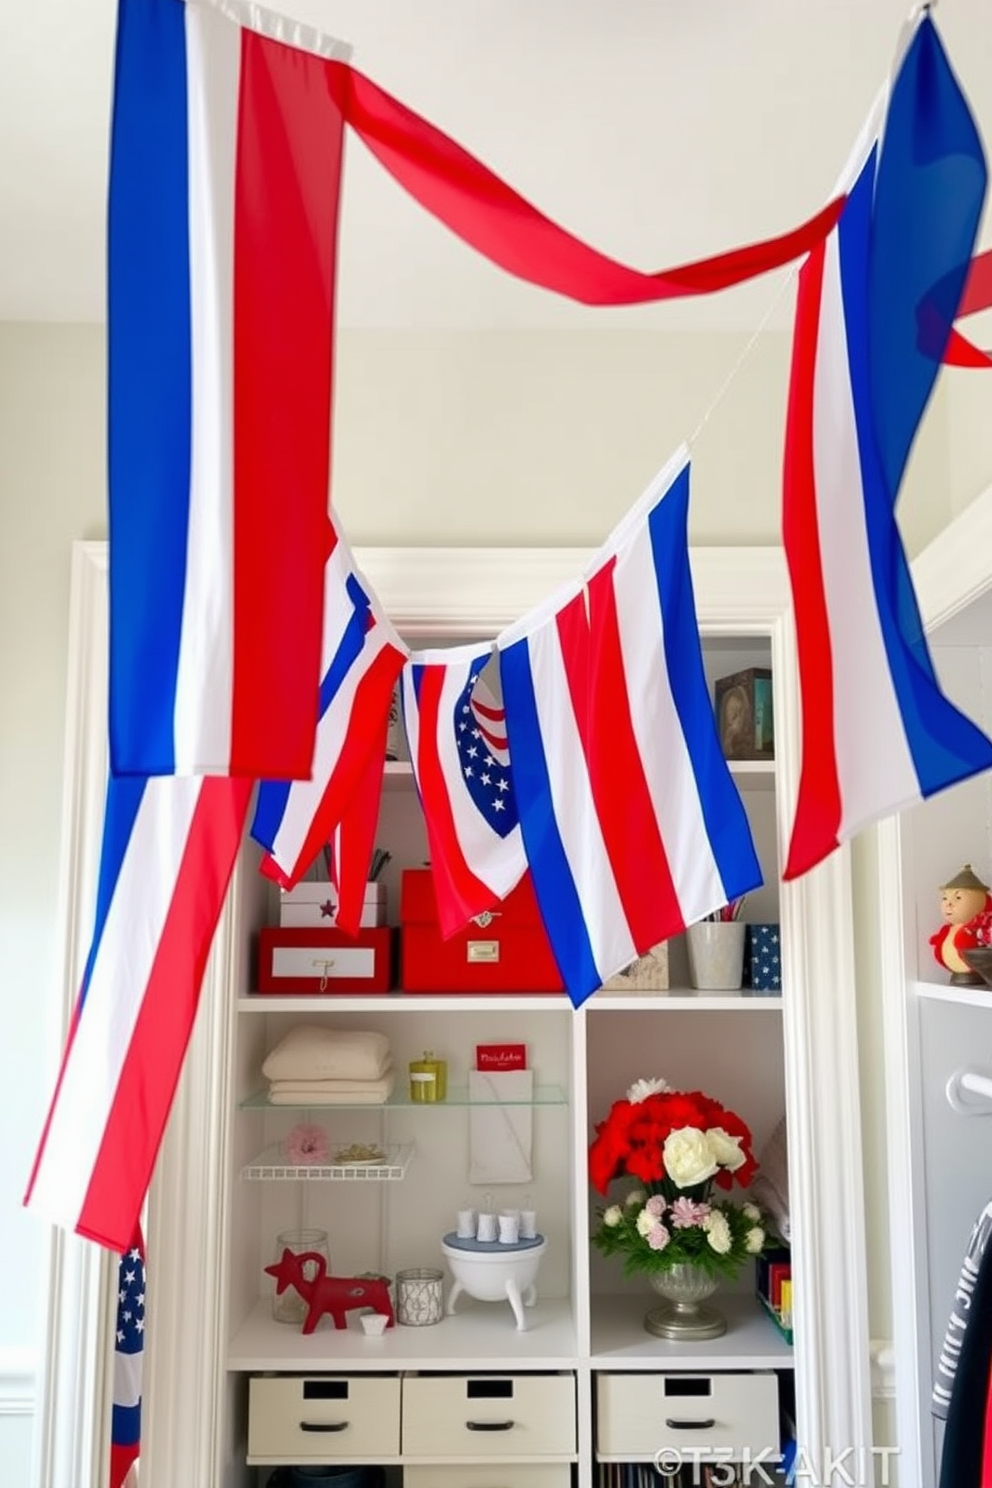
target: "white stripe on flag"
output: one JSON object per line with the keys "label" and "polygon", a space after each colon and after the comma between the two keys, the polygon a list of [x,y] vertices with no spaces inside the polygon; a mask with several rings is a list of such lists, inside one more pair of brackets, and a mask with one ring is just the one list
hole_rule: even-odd
{"label": "white stripe on flag", "polygon": [[[816,360],[813,440],[817,513],[826,604],[830,618],[833,667],[835,745],[841,798],[840,839],[850,838],[866,822],[877,819],[879,801],[910,801],[919,798],[919,786],[894,692],[878,618],[866,530],[861,467],[846,334],[837,228],[827,240]],[[872,749],[864,748],[864,718],[874,718]]]}
{"label": "white stripe on flag", "polygon": [[664,647],[664,626],[657,586],[650,531],[645,520],[636,539],[617,564],[614,587],[633,729],[676,894],[687,923],[724,901],[725,893],[702,811],[699,790],[673,694]]}
{"label": "white stripe on flag", "polygon": [[531,635],[527,643],[535,700],[556,824],[582,909],[592,953],[602,979],[634,960],[637,953],[616,882],[612,875],[570,694],[557,625],[552,618]]}
{"label": "white stripe on flag", "polygon": [[107,915],[84,1004],[64,1069],[32,1189],[31,1206],[60,1224],[73,1224],[81,1212],[97,1160],[121,1074],[128,1053],[171,902],[203,780],[199,778],[156,777],[147,781]]}
{"label": "white stripe on flag", "polygon": [[115,1349],[114,1363],[113,1404],[123,1408],[132,1408],[141,1402],[143,1352],[125,1353]]}
{"label": "white stripe on flag", "polygon": [[190,300],[192,381],[190,501],[186,577],[175,705],[175,773],[192,773],[198,762],[229,760],[231,744],[231,706],[215,704],[233,696],[233,634],[217,622],[234,614],[233,331],[234,197],[241,53],[240,30],[224,16],[203,6],[185,6],[187,45]]}

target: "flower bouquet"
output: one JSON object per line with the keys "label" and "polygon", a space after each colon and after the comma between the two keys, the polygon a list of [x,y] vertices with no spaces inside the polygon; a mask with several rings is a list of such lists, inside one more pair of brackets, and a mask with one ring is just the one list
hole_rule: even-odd
{"label": "flower bouquet", "polygon": [[621,1201],[599,1209],[591,1241],[605,1256],[623,1255],[625,1276],[643,1272],[650,1278],[687,1264],[716,1281],[735,1278],[745,1263],[763,1251],[767,1235],[758,1206],[724,1199],[716,1191],[730,1190],[734,1182],[746,1187],[757,1170],[748,1127],[737,1115],[701,1092],[674,1091],[663,1079],[638,1080],[598,1126],[589,1154],[590,1179],[604,1197],[611,1182],[626,1177],[636,1182]]}

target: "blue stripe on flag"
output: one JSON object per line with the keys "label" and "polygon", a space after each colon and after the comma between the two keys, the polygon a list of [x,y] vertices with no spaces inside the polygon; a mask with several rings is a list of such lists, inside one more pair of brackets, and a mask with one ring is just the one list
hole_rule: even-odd
{"label": "blue stripe on flag", "polygon": [[[173,709],[185,581],[191,457],[191,371],[186,86],[185,7],[172,0],[121,0],[118,23],[108,216],[108,423],[111,761],[146,762],[146,773],[172,773],[174,766]],[[153,616],[154,626],[136,624],[139,616]]]}
{"label": "blue stripe on flag", "polygon": [[869,307],[870,387],[881,463],[891,503],[895,503],[916,431],[938,375],[943,352],[961,299],[981,218],[987,170],[980,137],[930,16],[923,16],[904,58],[889,99],[875,188],[869,264]]}
{"label": "blue stripe on flag", "polygon": [[743,804],[721,751],[702,656],[687,543],[690,468],[687,464],[649,515],[648,522],[663,625],[663,639],[669,681],[695,778],[700,807],[727,901],[762,884],[762,876]]}
{"label": "blue stripe on flag", "polygon": [[992,765],[992,745],[982,732],[953,706],[942,693],[933,668],[896,519],[894,500],[882,465],[872,419],[870,356],[871,296],[876,292],[868,274],[869,246],[878,223],[880,209],[874,158],[869,159],[850,194],[838,227],[838,243],[851,390],[857,431],[865,522],[875,602],[891,680],[921,794],[927,796]]}
{"label": "blue stripe on flag", "polygon": [[111,1441],[118,1446],[129,1446],[140,1442],[141,1422],[141,1406],[140,1401],[137,1405],[129,1407],[112,1405],[112,1430]]}
{"label": "blue stripe on flag", "polygon": [[121,874],[134,826],[148,782],[142,778],[112,778],[108,780],[98,880],[94,931],[84,970],[79,1006],[84,1003],[95,963],[101,947],[102,937],[111,905]]}
{"label": "blue stripe on flag", "polygon": [[540,728],[526,638],[500,651],[500,674],[510,754],[514,764],[514,784],[526,857],[533,879],[542,917],[560,972],[574,1005],[579,1006],[583,999],[602,984],[585,924],[582,908],[552,807],[553,799]]}
{"label": "blue stripe on flag", "polygon": [[319,699],[319,717],[323,717],[351,668],[360,658],[368,629],[371,606],[369,598],[354,575],[349,575],[346,580],[346,589],[354,611],[348,621],[337,650],[321,683]]}

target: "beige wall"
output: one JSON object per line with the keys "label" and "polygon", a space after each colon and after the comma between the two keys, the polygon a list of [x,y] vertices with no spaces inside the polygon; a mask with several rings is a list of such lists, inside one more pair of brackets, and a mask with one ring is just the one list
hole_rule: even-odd
{"label": "beige wall", "polygon": [[[711,407],[746,344],[741,336],[602,332],[376,333],[351,331],[339,337],[335,496],[354,543],[588,545],[604,537],[676,445],[703,425],[695,442],[691,542],[763,544],[777,541],[781,439],[789,347],[782,332],[763,335],[718,403]],[[70,550],[73,539],[105,537],[105,359],[100,327],[0,325],[0,489],[4,539],[0,557],[0,810],[6,841],[0,860],[5,1076],[0,1086],[0,1214],[0,1275],[19,1279],[5,1290],[0,1329],[0,1374],[10,1352],[34,1347],[39,1314],[38,1224],[21,1209],[21,1198],[53,1075],[60,1034],[54,1025],[57,893]],[[959,372],[928,415],[901,508],[907,546],[914,552],[992,478],[987,383]],[[883,1223],[875,1019],[867,1014],[862,1027],[873,1254],[882,1255]],[[885,1337],[889,1321],[882,1262],[875,1259],[872,1332]],[[24,1451],[24,1431],[10,1452]]]}

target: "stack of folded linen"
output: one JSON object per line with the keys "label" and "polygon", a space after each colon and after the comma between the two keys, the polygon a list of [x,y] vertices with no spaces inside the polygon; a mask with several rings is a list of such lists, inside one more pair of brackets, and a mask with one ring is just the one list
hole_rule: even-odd
{"label": "stack of folded linen", "polygon": [[298,1106],[380,1104],[388,1099],[394,1084],[394,1070],[388,1041],[385,1035],[371,1031],[344,1030],[312,1025],[297,1025],[268,1054],[262,1066],[263,1075],[269,1082],[268,1098],[271,1103]]}

